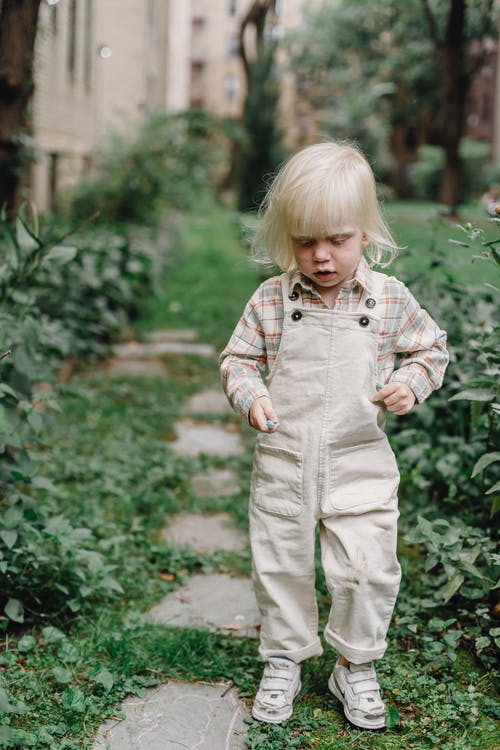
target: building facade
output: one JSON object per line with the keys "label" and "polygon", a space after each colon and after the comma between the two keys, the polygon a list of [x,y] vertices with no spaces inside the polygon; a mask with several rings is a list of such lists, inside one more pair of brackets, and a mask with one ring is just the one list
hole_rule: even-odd
{"label": "building facade", "polygon": [[89,166],[96,151],[106,134],[115,129],[124,131],[153,110],[181,111],[189,107],[191,9],[189,0],[42,0],[34,64],[35,91],[32,108],[32,128],[38,159],[32,171],[32,194],[38,208],[43,211],[54,208],[56,196],[78,180]]}
{"label": "building facade", "polygon": [[[191,86],[190,104],[194,107],[201,107],[223,117],[238,119],[242,114],[246,93],[245,76],[239,53],[239,36],[241,24],[251,5],[251,0],[191,0],[192,6],[191,63]],[[293,77],[286,69],[284,52],[280,52],[277,63],[281,68],[281,85],[282,91],[280,111],[287,140],[291,143],[301,142],[300,133],[311,124],[303,121],[299,112],[293,82]],[[318,5],[326,0],[277,0],[274,13],[269,13],[269,31],[279,39],[289,32],[303,25],[305,11],[314,5]]]}

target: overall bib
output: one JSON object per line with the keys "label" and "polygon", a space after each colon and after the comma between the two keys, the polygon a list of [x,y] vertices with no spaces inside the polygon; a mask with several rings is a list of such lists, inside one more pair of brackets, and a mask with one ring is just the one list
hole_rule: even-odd
{"label": "overall bib", "polygon": [[278,355],[266,382],[281,425],[275,434],[258,434],[251,482],[250,527],[255,592],[261,615],[260,657],[285,656],[297,662],[322,652],[318,631],[318,614],[315,590],[315,530],[319,523],[322,564],[332,603],[324,639],[354,664],[382,657],[387,645],[385,639],[399,587],[400,567],[396,556],[398,467],[384,431],[385,409],[372,401],[376,393],[376,363],[379,322],[376,312],[378,299],[385,280],[384,274],[373,273],[374,288],[363,293],[357,312],[303,306],[297,293],[291,291],[287,274],[281,276],[284,310],[283,330]]}

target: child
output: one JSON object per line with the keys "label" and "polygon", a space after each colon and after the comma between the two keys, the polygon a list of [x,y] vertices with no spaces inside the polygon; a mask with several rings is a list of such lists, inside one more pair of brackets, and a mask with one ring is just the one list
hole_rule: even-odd
{"label": "child", "polygon": [[[255,242],[284,273],[266,280],[252,296],[220,360],[223,386],[231,405],[258,431],[251,485],[250,524],[254,585],[262,620],[259,655],[267,662],[251,714],[258,720],[279,724],[291,716],[293,700],[301,689],[300,662],[322,652],[318,628],[314,573],[315,528],[319,523],[322,563],[333,606],[323,636],[340,654],[329,680],[329,690],[342,702],[345,715],[356,727],[378,729],[385,726],[385,711],[372,661],[382,657],[387,646],[385,639],[399,587],[400,568],[396,555],[398,467],[384,431],[385,410],[403,416],[441,385],[447,362],[446,337],[400,281],[372,270],[363,253],[379,265],[386,250],[391,261],[398,249],[381,216],[373,173],[364,156],[352,144],[328,142],[307,147],[292,157],[278,173],[265,200]],[[396,355],[402,356],[395,370]],[[260,377],[267,370],[266,384]]]}

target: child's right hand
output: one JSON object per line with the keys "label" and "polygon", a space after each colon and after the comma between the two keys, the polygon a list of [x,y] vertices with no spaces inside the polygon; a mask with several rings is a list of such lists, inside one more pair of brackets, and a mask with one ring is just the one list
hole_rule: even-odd
{"label": "child's right hand", "polygon": [[[273,407],[271,399],[265,395],[255,400],[249,410],[249,421],[252,427],[262,432],[269,433],[275,432],[279,427],[279,419]],[[268,424],[268,420],[273,423],[274,423],[272,427]]]}

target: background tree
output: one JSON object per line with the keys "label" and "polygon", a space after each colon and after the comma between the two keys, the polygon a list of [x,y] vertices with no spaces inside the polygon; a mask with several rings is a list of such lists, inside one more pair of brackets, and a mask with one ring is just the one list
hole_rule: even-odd
{"label": "background tree", "polygon": [[486,36],[496,37],[492,0],[449,0],[443,3],[436,0],[380,0],[376,3],[363,0],[353,4],[346,0],[337,0],[310,14],[305,31],[296,39],[293,60],[301,94],[309,98],[312,108],[320,112],[321,123],[337,135],[354,137],[376,161],[382,177],[388,177],[400,196],[408,191],[407,176],[408,164],[415,160],[419,144],[430,143],[442,146],[447,156],[440,196],[443,202],[455,206],[459,201],[461,172],[458,147],[464,132],[466,99],[474,74],[484,62],[486,46],[482,43]]}
{"label": "background tree", "polygon": [[239,31],[240,47],[240,55],[244,69],[247,90],[242,121],[243,129],[243,139],[239,159],[238,174],[239,180],[238,209],[243,210],[256,208],[263,198],[265,187],[264,182],[265,176],[272,173],[282,158],[282,153],[277,122],[277,111],[280,94],[280,89],[276,74],[275,57],[277,45],[272,34],[272,25],[268,22],[275,11],[275,0],[254,0],[242,20]]}
{"label": "background tree", "polygon": [[33,57],[39,10],[41,0],[2,0],[0,7],[0,206],[7,205],[9,212],[15,207],[15,200],[23,165],[23,154],[22,137],[28,129],[27,107],[33,91]]}

